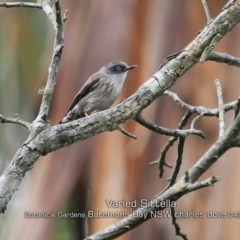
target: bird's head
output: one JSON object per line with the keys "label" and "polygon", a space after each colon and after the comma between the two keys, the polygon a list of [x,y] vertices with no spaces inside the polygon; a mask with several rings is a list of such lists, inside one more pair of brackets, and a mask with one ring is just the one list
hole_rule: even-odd
{"label": "bird's head", "polygon": [[118,61],[120,62],[111,62],[104,66],[102,69],[110,74],[120,74],[125,73],[129,70],[133,69],[134,68],[138,66],[136,65],[129,66],[124,62]]}

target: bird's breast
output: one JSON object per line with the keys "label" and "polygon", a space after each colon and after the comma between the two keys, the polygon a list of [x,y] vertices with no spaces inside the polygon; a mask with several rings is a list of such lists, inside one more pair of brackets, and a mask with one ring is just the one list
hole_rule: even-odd
{"label": "bird's breast", "polygon": [[121,92],[123,84],[127,74],[125,73],[121,73],[123,74],[116,74],[105,77],[105,79],[100,80],[98,86],[95,86],[97,87],[93,89],[93,91],[88,94],[81,102],[82,107],[80,107],[84,109],[84,112],[90,112],[96,110],[100,111],[105,110],[111,107],[114,102]]}

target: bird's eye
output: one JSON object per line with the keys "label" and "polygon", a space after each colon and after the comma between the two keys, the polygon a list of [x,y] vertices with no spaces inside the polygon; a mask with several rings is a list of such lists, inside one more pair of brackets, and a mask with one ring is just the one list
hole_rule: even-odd
{"label": "bird's eye", "polygon": [[120,71],[122,69],[120,68],[122,67],[118,66],[117,65],[116,70]]}

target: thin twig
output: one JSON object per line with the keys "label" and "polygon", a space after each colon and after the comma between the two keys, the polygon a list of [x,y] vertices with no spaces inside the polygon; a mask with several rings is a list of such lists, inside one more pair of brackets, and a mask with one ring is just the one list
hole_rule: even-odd
{"label": "thin twig", "polygon": [[68,11],[66,8],[63,18],[62,22],[63,21],[64,24],[67,20],[68,12]]}
{"label": "thin twig", "polygon": [[189,180],[189,172],[187,170],[185,173],[184,180],[185,182],[189,182],[190,178]]}
{"label": "thin twig", "polygon": [[177,155],[176,164],[174,170],[170,179],[169,180],[169,185],[166,187],[168,188],[172,186],[173,186],[176,181],[177,177],[181,167],[182,162],[183,152],[185,140],[185,138],[179,138],[178,151]]}
{"label": "thin twig", "polygon": [[237,100],[237,103],[234,109],[234,118],[232,119],[234,119],[238,116],[240,109],[240,96]]}
{"label": "thin twig", "polygon": [[12,8],[17,7],[35,8],[42,9],[42,5],[38,3],[34,3],[20,2],[9,3],[5,2],[6,3],[0,3],[0,7]]}
{"label": "thin twig", "polygon": [[201,0],[203,5],[204,9],[207,19],[208,23],[211,19],[210,12],[207,4],[205,0]]}
{"label": "thin twig", "polygon": [[204,50],[199,61],[199,62],[203,62],[206,61],[211,54],[214,48],[220,40],[222,37],[223,36],[219,33],[215,34],[217,35],[213,35],[210,43]]}
{"label": "thin twig", "polygon": [[224,105],[222,91],[221,85],[219,80],[217,79],[216,78],[215,82],[217,93],[218,99],[219,115],[219,138],[222,138],[223,137],[225,133],[225,129],[224,114],[224,109],[223,107]]}
{"label": "thin twig", "polygon": [[[192,113],[197,113],[198,115],[207,116],[218,116],[219,112],[219,108],[211,109],[200,106],[193,106],[186,103],[182,100],[179,98],[177,94],[168,90],[164,92],[164,95],[166,95],[170,97],[182,108]],[[234,101],[224,105],[224,112],[226,112],[235,108],[236,104],[238,104],[238,101],[236,100]]]}
{"label": "thin twig", "polygon": [[175,229],[175,233],[176,235],[181,237],[182,239],[187,240],[188,240],[187,235],[181,232],[181,227],[180,229],[178,222],[177,224],[177,219],[175,215],[175,209],[174,207],[170,207],[171,211],[172,221],[173,226],[174,224]]}
{"label": "thin twig", "polygon": [[168,179],[169,183],[168,184],[162,192],[158,195],[156,196],[158,196],[164,192],[168,189],[175,184],[177,177],[178,173],[179,173],[182,162],[183,151],[185,140],[185,138],[179,138],[178,151],[177,155],[176,164],[173,172],[171,177]]}
{"label": "thin twig", "polygon": [[[166,166],[170,168],[172,168],[172,166],[166,162],[166,154],[171,146],[173,146],[173,144],[177,139],[177,137],[171,137],[168,142],[163,148],[158,159],[150,163],[150,165],[159,163],[159,177],[162,178],[164,171],[164,166]],[[178,129],[182,129],[187,123],[192,114],[193,113],[187,112],[186,113],[183,117],[178,126]]]}
{"label": "thin twig", "polygon": [[142,125],[150,130],[151,130],[158,133],[169,136],[183,137],[184,138],[191,134],[193,135],[197,135],[203,138],[205,138],[205,137],[202,131],[193,129],[183,130],[178,129],[172,130],[162,127],[161,127],[156,124],[152,123],[149,121],[145,119],[139,114],[135,117],[135,120]]}
{"label": "thin twig", "polygon": [[124,129],[119,126],[116,126],[117,131],[118,130],[127,136],[136,140],[138,138],[136,136],[130,133]]}
{"label": "thin twig", "polygon": [[231,66],[235,66],[240,68],[240,58],[235,57],[230,55],[226,53],[214,52],[212,52],[207,58],[206,60],[209,61],[213,61],[221,63],[223,63],[227,64]]}
{"label": "thin twig", "polygon": [[196,116],[193,120],[191,124],[191,128],[194,129],[194,126],[197,120],[203,116],[204,115],[200,115]]}
{"label": "thin twig", "polygon": [[[98,232],[93,235],[87,237],[86,240],[109,239],[113,239],[123,234],[124,233],[129,231],[135,227],[146,221],[153,216],[153,212],[162,210],[167,207],[160,207],[160,203],[167,200],[172,199],[177,200],[187,193],[206,187],[211,186],[220,179],[219,178],[213,177],[202,182],[191,184],[192,183],[187,183],[180,181],[160,195],[156,198],[149,202],[147,207],[142,207],[136,210],[131,214],[127,217],[112,225]],[[139,217],[144,216],[146,217]]]}
{"label": "thin twig", "polygon": [[42,8],[43,10],[46,14],[50,21],[52,25],[54,30],[57,31],[57,27],[56,16],[53,9],[52,8],[50,4],[51,4],[51,2],[47,0],[43,0],[42,4]]}
{"label": "thin twig", "polygon": [[16,118],[7,118],[2,115],[0,115],[0,122],[4,124],[5,123],[11,123],[20,125],[28,129],[28,130],[30,129],[30,125],[29,123],[24,121],[19,118],[17,114],[16,115],[15,114]]}
{"label": "thin twig", "polygon": [[178,129],[183,129],[184,125],[185,127],[186,125],[188,122],[188,121],[190,118],[192,114],[191,112],[187,111],[183,117],[178,125]]}
{"label": "thin twig", "polygon": [[207,179],[201,182],[197,182],[192,184],[191,182],[190,185],[187,186],[187,190],[190,192],[201,189],[206,187],[213,186],[213,184],[219,181],[221,179],[218,177],[214,176],[212,177]]}
{"label": "thin twig", "polygon": [[[150,162],[150,165],[156,164],[161,162],[162,159],[164,163],[165,161],[165,156],[170,147],[174,145],[173,144],[177,139],[179,137],[173,136],[175,137],[171,137],[168,142],[164,147],[163,150],[162,150],[160,155],[157,160]],[[193,113],[187,112],[186,113],[183,117],[178,126],[178,129],[182,129],[187,123],[192,114]],[[173,167],[168,164],[165,165],[171,168]]]}
{"label": "thin twig", "polygon": [[[39,112],[37,119],[42,119],[46,121],[49,111],[50,107],[50,103],[52,98],[54,87],[56,83],[56,77],[57,71],[60,61],[62,52],[64,45],[64,40],[63,36],[62,25],[61,10],[59,0],[56,0],[55,3],[56,13],[56,17],[51,16],[50,18],[49,18],[53,25],[54,27],[56,24],[56,33],[54,45],[54,49],[52,59],[50,64],[48,77],[46,85],[44,90]],[[45,11],[48,16],[47,11],[51,6],[47,4],[47,1],[44,1],[43,6],[45,6],[43,10]]]}
{"label": "thin twig", "polygon": [[[100,127],[94,125],[94,131],[90,131],[93,124],[86,123],[80,132],[78,127],[74,128],[74,133],[78,133],[73,137],[66,137],[66,132],[62,133],[58,131],[59,135],[56,136],[54,131],[61,129],[62,126],[53,127],[42,132],[38,135],[35,141],[31,141],[31,146],[28,141],[22,146],[13,159],[10,167],[6,170],[7,174],[1,177],[0,191],[1,193],[1,210],[4,209],[19,185],[21,181],[10,174],[13,166],[15,168],[19,167],[19,163],[21,163],[21,171],[17,171],[24,174],[26,170],[24,167],[26,164],[31,165],[38,159],[40,155],[44,155],[61,147],[69,145],[74,142],[79,141],[85,138],[89,137],[89,135],[82,135],[82,131],[91,132],[92,135],[105,131],[104,126],[100,125]],[[125,116],[132,117],[137,112],[139,112],[148,105],[168,87],[176,82],[176,80],[195,64],[199,56],[199,52],[207,45],[210,40],[200,33],[196,39],[198,44],[194,41],[188,45],[192,52],[187,55],[183,52],[178,58],[177,61],[170,61],[165,67],[170,70],[173,64],[175,70],[176,65],[181,67],[181,71],[171,76],[168,71],[165,76],[164,71],[158,73],[159,81],[167,81],[166,85],[163,84],[162,91],[156,91],[151,83],[146,83],[137,91],[135,96],[129,99],[131,109],[129,106],[122,111],[125,115],[121,119],[123,122]],[[224,153],[226,146],[223,144],[219,143],[215,145],[199,160],[201,164],[195,166],[189,170],[189,178],[191,178],[195,181],[199,177],[213,164],[213,158],[216,159]],[[115,225],[117,229],[108,228],[101,231],[110,238],[118,237],[123,233],[128,231],[145,221],[138,217],[133,218],[131,216]],[[226,24],[223,29],[219,24],[216,24],[213,20],[213,24],[208,26],[212,29],[217,29],[224,34],[232,29],[240,20],[238,14],[239,10],[239,6],[232,1],[231,11],[236,15],[234,19],[231,14],[230,17],[222,18],[228,14],[221,12],[220,17],[216,17],[216,21],[222,23],[221,18],[226,22],[231,22],[231,24]],[[171,188],[176,191],[166,191],[165,198],[171,198],[178,199],[185,194],[187,190],[191,190],[191,185],[187,184],[190,187],[187,189],[186,184],[183,180],[182,183],[182,188],[178,189]],[[239,126],[239,116],[238,116],[233,127]],[[229,131],[229,136],[234,136],[233,131]],[[70,130],[74,125],[66,124]],[[149,210],[148,215],[152,209],[148,207],[145,211]],[[211,35],[207,30],[205,34],[207,36]],[[73,136],[70,131],[68,136]],[[163,197],[156,200],[164,200]],[[186,61],[186,59],[191,59],[191,61]],[[47,135],[49,131],[52,135]],[[143,90],[144,95],[141,94]],[[97,129],[100,131],[96,133]],[[97,233],[96,235],[102,235]]]}

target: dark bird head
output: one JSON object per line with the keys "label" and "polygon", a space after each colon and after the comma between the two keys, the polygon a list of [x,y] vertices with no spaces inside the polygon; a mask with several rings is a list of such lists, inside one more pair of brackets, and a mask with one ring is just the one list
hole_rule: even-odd
{"label": "dark bird head", "polygon": [[106,65],[102,68],[104,70],[111,74],[119,74],[127,72],[127,71],[132,69],[138,66],[136,65],[129,66],[124,62],[118,61],[120,62],[111,62]]}

